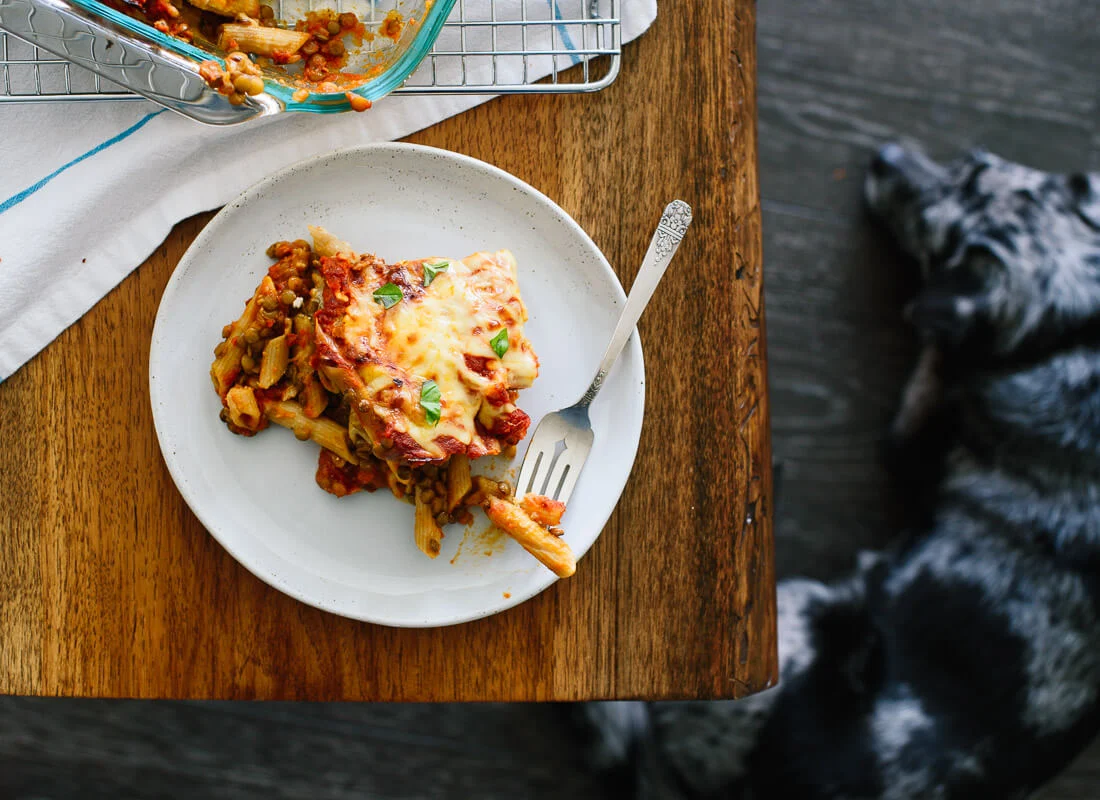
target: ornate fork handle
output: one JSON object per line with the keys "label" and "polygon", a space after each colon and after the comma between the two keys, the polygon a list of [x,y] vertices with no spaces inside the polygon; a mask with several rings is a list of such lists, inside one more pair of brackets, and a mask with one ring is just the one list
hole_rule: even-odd
{"label": "ornate fork handle", "polygon": [[674,200],[665,209],[631,289],[630,293],[594,379],[575,406],[587,408],[598,394],[606,376],[621,352],[669,265],[692,220],[692,211],[689,205],[681,200]]}

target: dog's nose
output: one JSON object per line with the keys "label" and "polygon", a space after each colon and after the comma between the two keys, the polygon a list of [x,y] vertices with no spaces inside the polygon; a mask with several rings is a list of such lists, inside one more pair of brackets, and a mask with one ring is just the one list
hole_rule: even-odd
{"label": "dog's nose", "polygon": [[899,171],[906,156],[906,149],[895,143],[888,143],[879,149],[871,162],[871,172],[878,177],[882,177],[889,173]]}

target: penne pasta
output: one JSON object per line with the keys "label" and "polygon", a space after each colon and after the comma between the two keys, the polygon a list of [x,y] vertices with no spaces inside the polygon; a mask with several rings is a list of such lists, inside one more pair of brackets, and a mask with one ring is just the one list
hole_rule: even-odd
{"label": "penne pasta", "polygon": [[392,460],[385,460],[385,463],[399,484],[408,487],[412,485],[413,481],[413,477],[412,469],[406,464],[402,464]]}
{"label": "penne pasta", "polygon": [[439,555],[441,548],[442,531],[435,521],[430,506],[423,498],[423,490],[417,488],[415,497],[414,533],[416,546],[429,557],[434,559]]}
{"label": "penne pasta", "polygon": [[329,395],[319,376],[310,364],[316,348],[313,343],[313,335],[314,331],[312,319],[304,314],[293,316],[294,344],[291,350],[290,363],[295,367],[294,372],[299,385],[299,394],[306,416],[317,419],[327,408],[329,403]]}
{"label": "penne pasta", "polygon": [[314,249],[317,254],[322,257],[333,257],[341,253],[351,255],[353,251],[349,243],[339,239],[322,227],[318,226],[308,226],[313,239]]}
{"label": "penne pasta", "polygon": [[503,498],[510,498],[510,490],[506,490],[508,484],[503,484],[484,476],[477,475],[472,477],[473,491],[467,495],[466,505],[484,505],[490,497]]}
{"label": "penne pasta", "polygon": [[543,526],[554,526],[558,525],[565,510],[564,503],[545,496],[533,494],[527,494],[520,500],[519,505],[532,520]]}
{"label": "penne pasta", "polygon": [[259,315],[260,304],[265,297],[275,297],[275,285],[266,274],[253,296],[247,303],[241,316],[231,324],[229,333],[215,351],[216,357],[211,368],[211,378],[220,397],[224,400],[229,389],[236,380],[241,370],[241,360],[245,353],[245,348],[242,341],[246,331],[254,326]]}
{"label": "penne pasta", "polygon": [[560,578],[568,577],[574,574],[576,567],[576,560],[569,545],[562,539],[555,536],[532,520],[520,507],[507,500],[490,496],[486,504],[486,512],[490,520],[514,539],[532,555]]}
{"label": "penne pasta", "polygon": [[387,471],[385,475],[386,482],[394,496],[399,499],[404,498],[408,493],[408,488],[405,484],[400,482],[395,473],[391,471]]}
{"label": "penne pasta", "polygon": [[481,475],[472,477],[476,490],[482,493],[487,497],[492,497],[503,498],[508,496],[510,492],[507,484],[496,481]]}
{"label": "penne pasta", "polygon": [[255,431],[259,430],[262,417],[256,397],[252,388],[245,386],[234,386],[228,390],[226,398],[226,406],[228,410],[230,421],[235,425],[246,430]]}
{"label": "penne pasta", "polygon": [[305,415],[312,419],[318,418],[326,409],[328,404],[328,395],[318,380],[310,376],[306,381],[301,393],[301,398]]}
{"label": "penne pasta", "polygon": [[287,369],[289,358],[289,349],[285,334],[272,338],[264,347],[258,379],[258,386],[265,389],[270,387],[283,377]]}
{"label": "penne pasta", "polygon": [[225,401],[226,395],[240,371],[240,365],[241,359],[244,354],[244,349],[236,342],[231,339],[222,343],[222,353],[218,355],[212,365],[210,375],[218,395]]}
{"label": "penne pasta", "polygon": [[452,456],[447,466],[447,511],[454,511],[471,490],[473,486],[470,471],[469,459],[464,453]]}
{"label": "penne pasta", "polygon": [[229,23],[222,25],[218,45],[225,51],[237,50],[252,54],[270,56],[277,54],[294,55],[310,38],[310,34],[298,31],[255,25]]}
{"label": "penne pasta", "polygon": [[234,18],[242,14],[253,19],[259,19],[260,11],[260,0],[187,0],[191,5],[199,9],[223,16]]}
{"label": "penne pasta", "polygon": [[323,417],[312,419],[306,416],[301,405],[292,401],[271,401],[264,404],[263,413],[270,421],[294,431],[296,437],[303,440],[310,439],[319,445],[353,464],[359,464],[358,458],[350,451],[346,428],[331,420]]}

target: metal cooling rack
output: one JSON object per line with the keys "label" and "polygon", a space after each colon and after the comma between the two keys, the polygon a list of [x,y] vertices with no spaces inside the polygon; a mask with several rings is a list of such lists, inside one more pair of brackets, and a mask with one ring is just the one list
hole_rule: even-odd
{"label": "metal cooling rack", "polygon": [[[504,0],[459,0],[429,54],[396,94],[497,94],[593,92],[608,86],[618,75],[621,51],[620,0],[521,0],[519,17],[503,13]],[[0,30],[0,102],[139,100],[143,97]],[[562,14],[565,7],[573,13]]]}

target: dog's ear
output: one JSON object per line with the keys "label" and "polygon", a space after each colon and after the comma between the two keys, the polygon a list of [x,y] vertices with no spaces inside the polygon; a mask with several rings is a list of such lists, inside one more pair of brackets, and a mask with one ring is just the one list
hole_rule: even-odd
{"label": "dog's ear", "polygon": [[1100,231],[1100,173],[1077,173],[1069,176],[1067,182],[1074,199],[1075,208],[1084,221]]}

